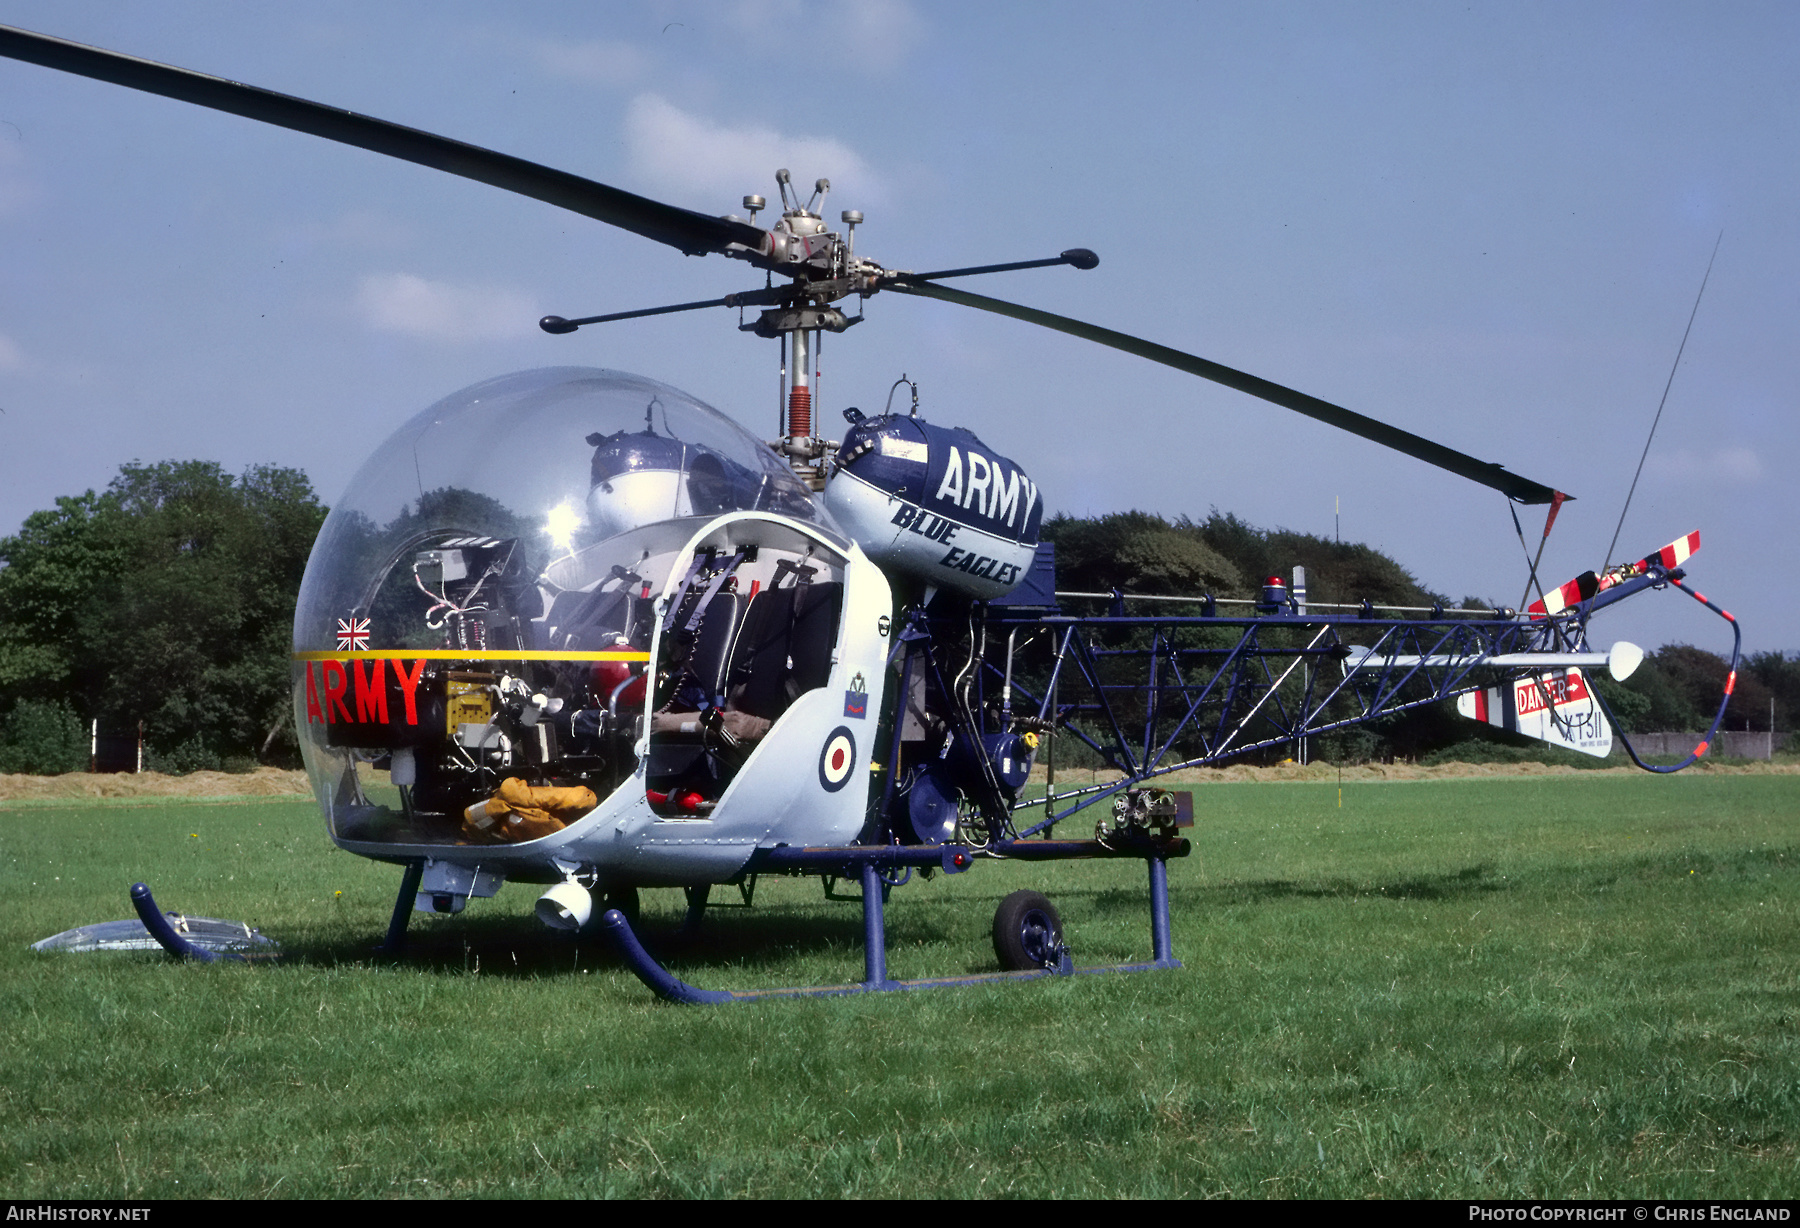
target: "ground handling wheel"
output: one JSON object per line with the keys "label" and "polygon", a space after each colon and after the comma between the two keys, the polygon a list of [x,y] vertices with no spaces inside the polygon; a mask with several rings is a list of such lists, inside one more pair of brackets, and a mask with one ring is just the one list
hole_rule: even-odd
{"label": "ground handling wheel", "polygon": [[994,950],[1003,970],[1020,971],[1059,967],[1066,958],[1060,916],[1047,897],[1035,891],[1021,890],[1006,896],[995,913],[993,928]]}

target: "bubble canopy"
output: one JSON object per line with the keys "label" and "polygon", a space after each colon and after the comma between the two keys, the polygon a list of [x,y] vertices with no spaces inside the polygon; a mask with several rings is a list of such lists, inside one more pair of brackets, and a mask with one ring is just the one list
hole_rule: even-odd
{"label": "bubble canopy", "polygon": [[[414,417],[376,450],[332,509],[317,539],[301,587],[294,627],[293,705],[303,756],[334,839],[390,848],[503,839],[478,820],[503,786],[579,792],[572,814],[609,795],[637,768],[636,727],[651,697],[646,673],[660,622],[653,606],[674,576],[684,544],[728,514],[771,514],[737,557],[814,572],[849,546],[802,482],[764,444],[718,411],[667,385],[618,371],[560,367],[500,377],[458,392]],[[515,843],[546,834],[528,824],[502,838]],[[388,783],[371,780],[358,764],[390,771]]]}
{"label": "bubble canopy", "polygon": [[804,484],[750,432],[712,407],[669,385],[624,372],[589,368],[546,368],[497,377],[452,394],[415,416],[375,450],[329,513],[309,563],[296,615],[295,650],[321,649],[334,645],[338,621],[354,611],[367,612],[393,552],[453,531],[518,541],[525,575],[538,575],[553,560],[658,520],[758,509],[833,527]]}

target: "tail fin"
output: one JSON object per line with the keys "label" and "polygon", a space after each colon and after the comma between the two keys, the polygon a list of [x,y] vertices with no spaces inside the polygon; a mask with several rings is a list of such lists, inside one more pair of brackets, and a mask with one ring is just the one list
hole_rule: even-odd
{"label": "tail fin", "polygon": [[1595,757],[1606,758],[1612,749],[1612,730],[1591,693],[1587,679],[1581,669],[1554,670],[1515,679],[1500,686],[1458,696],[1457,711],[1465,717]]}

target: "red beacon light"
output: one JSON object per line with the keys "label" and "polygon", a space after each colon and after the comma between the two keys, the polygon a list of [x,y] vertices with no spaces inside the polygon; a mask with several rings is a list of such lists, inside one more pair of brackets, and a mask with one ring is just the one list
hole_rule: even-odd
{"label": "red beacon light", "polygon": [[1286,611],[1289,607],[1289,595],[1287,586],[1280,575],[1272,575],[1265,580],[1261,592],[1261,597],[1257,605],[1258,611],[1265,614],[1274,614]]}

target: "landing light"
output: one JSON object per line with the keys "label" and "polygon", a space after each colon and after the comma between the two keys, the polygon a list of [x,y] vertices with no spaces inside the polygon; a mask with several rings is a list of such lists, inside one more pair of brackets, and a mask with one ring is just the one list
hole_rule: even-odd
{"label": "landing light", "polygon": [[588,890],[573,880],[566,880],[545,892],[536,903],[536,915],[545,925],[557,930],[574,931],[585,925],[591,916],[592,898]]}

